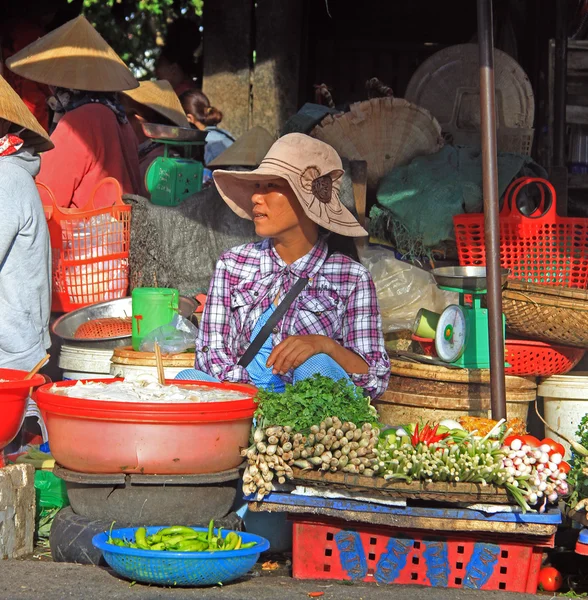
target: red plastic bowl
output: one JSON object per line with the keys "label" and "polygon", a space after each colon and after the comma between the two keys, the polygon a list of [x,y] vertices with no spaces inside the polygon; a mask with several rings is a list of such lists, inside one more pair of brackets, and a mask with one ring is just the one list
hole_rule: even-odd
{"label": "red plastic bowl", "polygon": [[[59,464],[73,471],[93,473],[192,474],[219,472],[237,467],[242,461],[240,449],[249,445],[249,436],[256,405],[254,398],[258,390],[250,385],[177,380],[167,380],[168,384],[184,387],[198,386],[241,392],[248,395],[247,399],[224,402],[163,404],[159,403],[131,403],[89,400],[56,394],[51,391],[54,385],[60,388],[74,386],[78,381],[65,381],[42,386],[37,393],[37,401],[47,427],[52,455]],[[109,384],[123,379],[92,380]]]}
{"label": "red plastic bowl", "polygon": [[26,404],[31,390],[45,383],[45,376],[38,374],[27,380],[23,380],[28,371],[9,369],[0,369],[0,380],[8,380],[6,381],[0,381],[0,451],[4,449],[14,438],[17,434],[22,424],[26,410]]}

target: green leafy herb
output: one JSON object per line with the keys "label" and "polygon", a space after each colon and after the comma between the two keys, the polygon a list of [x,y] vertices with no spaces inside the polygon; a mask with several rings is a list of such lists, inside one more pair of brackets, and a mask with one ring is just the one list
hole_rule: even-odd
{"label": "green leafy herb", "polygon": [[378,424],[377,411],[370,403],[370,399],[364,395],[363,390],[347,380],[343,379],[337,381],[315,373],[313,377],[300,381],[295,384],[286,384],[284,393],[262,390],[257,394],[258,407],[255,414],[261,428],[273,425],[291,426],[295,432],[306,433],[312,425],[316,425],[328,417],[336,416],[343,422],[352,422],[358,425],[365,423]]}
{"label": "green leafy herb", "polygon": [[[572,491],[568,499],[568,504],[573,508],[581,500],[588,497],[588,476],[584,471],[588,465],[583,456],[573,453],[572,455],[570,472],[568,473],[567,480],[571,487]],[[577,440],[583,447],[588,447],[588,413],[581,420],[576,433]]]}

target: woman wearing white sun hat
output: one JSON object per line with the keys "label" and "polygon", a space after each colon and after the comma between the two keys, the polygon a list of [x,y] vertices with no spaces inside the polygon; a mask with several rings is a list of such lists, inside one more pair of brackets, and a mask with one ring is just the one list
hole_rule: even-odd
{"label": "woman wearing white sun hat", "polygon": [[219,193],[237,215],[254,221],[256,232],[264,241],[231,249],[220,257],[210,287],[196,343],[196,369],[178,374],[180,378],[205,377],[230,382],[250,382],[257,386],[282,391],[286,384],[321,373],[336,379],[348,378],[374,399],[385,391],[391,367],[385,349],[375,288],[369,272],[359,262],[337,250],[340,236],[351,238],[365,236],[366,232],[339,199],[340,180],[343,174],[341,159],[332,147],[306,135],[294,133],[283,136],[274,143],[258,168],[250,172],[217,170],[212,174]]}

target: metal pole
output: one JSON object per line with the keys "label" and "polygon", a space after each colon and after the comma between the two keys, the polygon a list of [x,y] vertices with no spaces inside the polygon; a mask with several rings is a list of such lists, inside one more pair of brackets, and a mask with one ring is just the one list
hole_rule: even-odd
{"label": "metal pole", "polygon": [[565,157],[566,98],[567,60],[567,43],[568,39],[567,30],[567,2],[561,1],[555,3],[556,15],[556,26],[554,72],[554,121],[553,125],[554,129],[553,134],[554,143],[553,154],[553,162],[554,166],[565,166],[566,162]]}
{"label": "metal pole", "polygon": [[491,404],[493,419],[498,420],[506,417],[506,400],[504,362],[504,345],[502,319],[502,291],[500,269],[499,196],[498,192],[495,97],[492,7],[492,0],[477,0],[477,16],[480,66],[480,95],[482,163],[487,281],[487,293],[489,324],[490,354]]}

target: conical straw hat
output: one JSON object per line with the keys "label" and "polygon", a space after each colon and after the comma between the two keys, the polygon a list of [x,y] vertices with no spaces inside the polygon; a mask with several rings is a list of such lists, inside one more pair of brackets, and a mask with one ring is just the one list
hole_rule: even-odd
{"label": "conical straw hat", "polygon": [[174,91],[172,85],[166,80],[159,80],[155,81],[141,81],[139,88],[123,92],[133,100],[138,103],[150,108],[179,126],[189,128],[190,124],[183,109],[178,97]]}
{"label": "conical straw hat", "polygon": [[210,167],[231,166],[246,166],[255,167],[259,166],[261,162],[275,141],[275,139],[267,130],[260,126],[255,126],[247,131],[230,146],[206,165]]}
{"label": "conical straw hat", "polygon": [[[19,127],[23,127],[26,129],[17,135],[24,140],[25,146],[32,147],[39,151],[44,151],[52,149],[54,145],[51,141],[49,135],[43,128],[18,95],[8,83],[0,75],[0,119],[8,121]],[[14,133],[16,133],[15,128],[11,128]]]}
{"label": "conical straw hat", "polygon": [[88,21],[84,16],[80,15],[22,49],[7,60],[6,64],[12,71],[25,78],[52,86],[89,91],[113,92],[136,88],[139,84],[130,71],[114,51]]}

